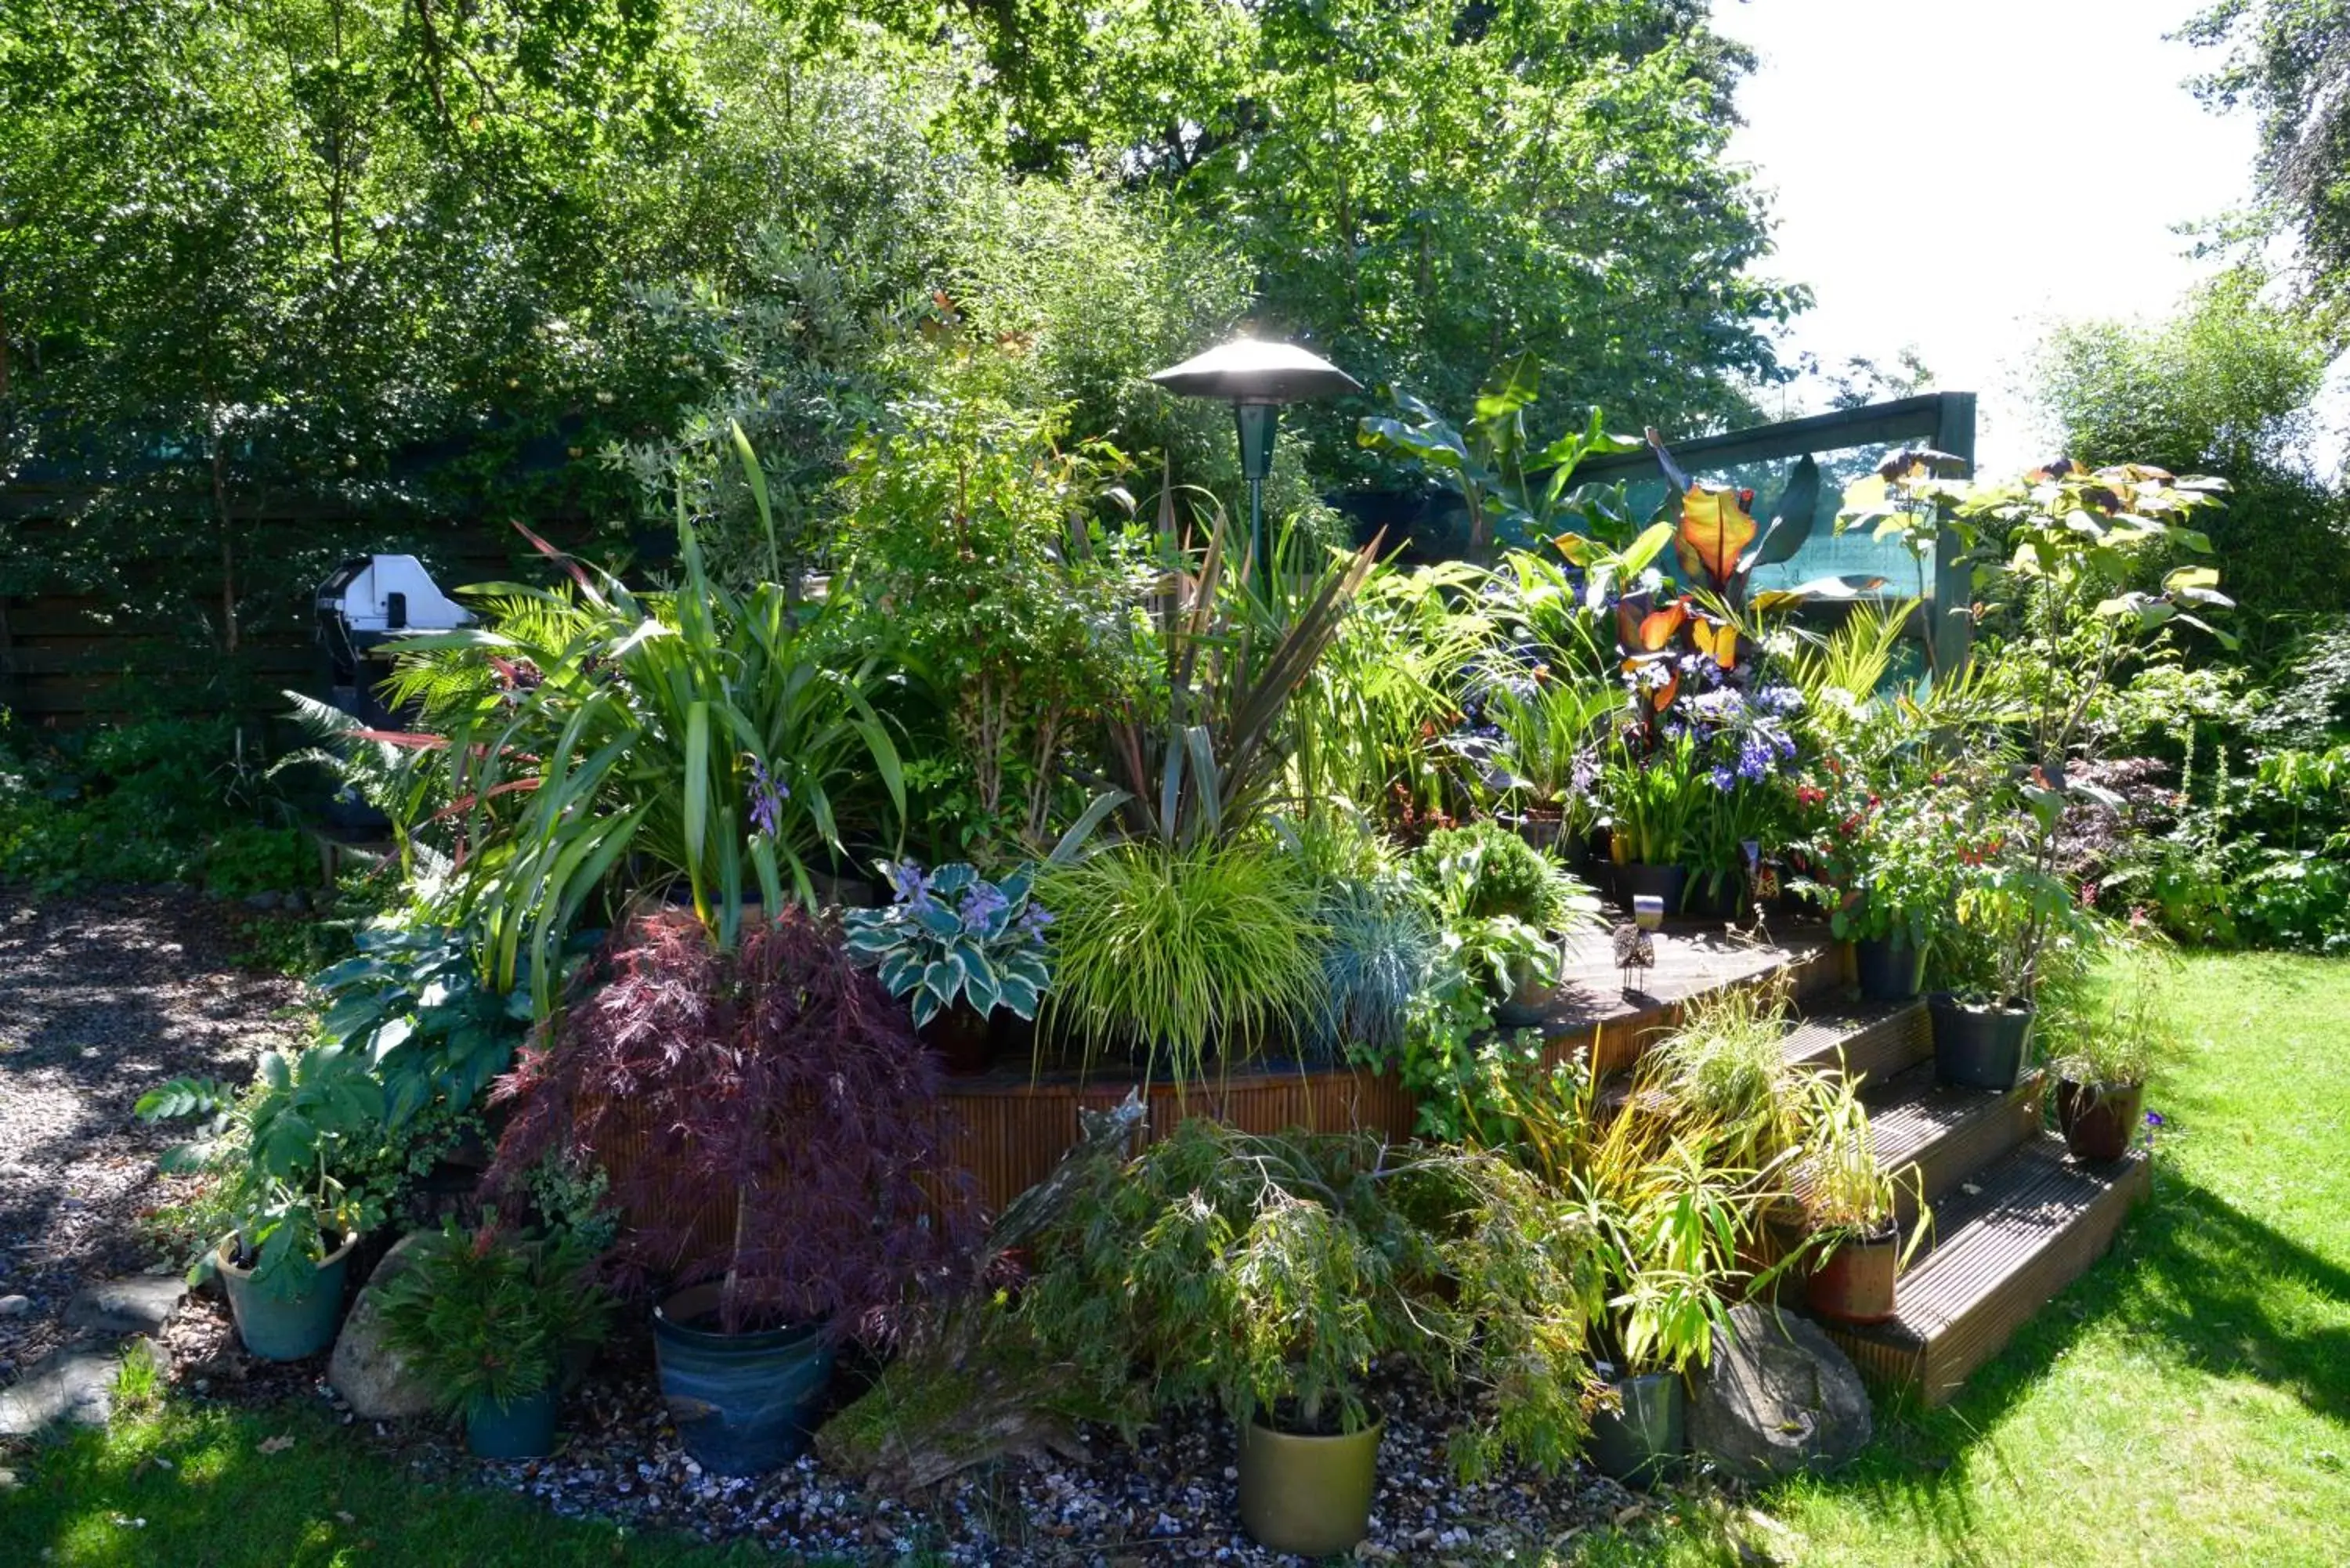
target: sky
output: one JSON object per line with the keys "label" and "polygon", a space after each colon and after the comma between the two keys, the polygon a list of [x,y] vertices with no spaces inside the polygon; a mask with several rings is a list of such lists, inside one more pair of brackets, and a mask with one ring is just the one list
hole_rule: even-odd
{"label": "sky", "polygon": [[[1790,330],[1785,357],[1805,349],[1832,363],[1857,354],[1887,362],[1913,344],[1942,389],[1979,393],[1978,469],[1994,473],[2038,462],[2047,442],[2021,385],[2033,342],[2052,318],[2162,316],[2216,263],[2189,260],[2178,224],[2215,218],[2250,199],[2254,140],[2251,119],[2210,113],[2183,85],[2210,57],[2163,36],[2199,7],[2194,0],[1716,0],[1716,27],[1758,51],[1761,67],[1738,93],[1745,125],[1730,150],[1772,194],[1778,253],[1760,270],[1813,286],[1817,302]],[[1815,411],[1804,404],[1800,387],[1787,413]]]}

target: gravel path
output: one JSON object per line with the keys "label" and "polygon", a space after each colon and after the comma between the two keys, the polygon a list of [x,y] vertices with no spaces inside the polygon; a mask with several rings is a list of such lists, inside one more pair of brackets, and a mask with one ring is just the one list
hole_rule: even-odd
{"label": "gravel path", "polygon": [[139,1127],[129,1113],[140,1093],[175,1075],[196,1075],[243,1080],[259,1049],[294,1037],[276,1015],[299,999],[297,982],[235,969],[229,961],[238,937],[230,909],[191,892],[130,891],[37,900],[19,889],[0,888],[0,1297],[26,1296],[27,1304],[0,1320],[0,1386],[14,1381],[30,1360],[66,1337],[61,1314],[78,1287],[164,1262],[140,1234],[139,1217],[172,1195],[174,1180],[157,1172],[154,1157],[176,1140],[172,1130]]}

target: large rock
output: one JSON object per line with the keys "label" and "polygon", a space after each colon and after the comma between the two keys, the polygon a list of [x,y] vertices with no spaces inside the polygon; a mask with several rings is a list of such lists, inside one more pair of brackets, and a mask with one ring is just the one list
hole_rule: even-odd
{"label": "large rock", "polygon": [[68,1327],[109,1334],[158,1334],[190,1291],[184,1279],[174,1275],[130,1277],[105,1282],[84,1288],[68,1303],[64,1318]]}
{"label": "large rock", "polygon": [[113,1395],[127,1356],[144,1356],[153,1365],[163,1359],[150,1340],[137,1337],[124,1345],[76,1341],[57,1348],[35,1362],[19,1383],[0,1392],[0,1438],[32,1438],[62,1422],[90,1426],[104,1426],[111,1411]]}
{"label": "large rock", "polygon": [[429,1414],[435,1407],[435,1388],[411,1369],[385,1339],[380,1289],[414,1263],[417,1249],[434,1232],[417,1231],[404,1237],[387,1252],[357,1297],[333,1347],[327,1376],[331,1386],[360,1417],[371,1419],[407,1418]]}
{"label": "large rock", "polygon": [[1872,1412],[1866,1390],[1851,1361],[1812,1322],[1747,1303],[1731,1310],[1729,1340],[1717,1340],[1711,1363],[1694,1376],[1687,1425],[1690,1449],[1709,1457],[1726,1479],[1759,1486],[1799,1471],[1825,1472],[1850,1460],[1871,1439]]}

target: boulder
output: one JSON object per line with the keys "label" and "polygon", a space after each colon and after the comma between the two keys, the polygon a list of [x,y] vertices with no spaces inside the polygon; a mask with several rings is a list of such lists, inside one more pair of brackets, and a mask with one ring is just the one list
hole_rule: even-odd
{"label": "boulder", "polygon": [[1760,1486],[1800,1471],[1826,1472],[1850,1460],[1871,1439],[1872,1414],[1867,1394],[1853,1364],[1814,1324],[1751,1302],[1731,1310],[1728,1340],[1717,1339],[1711,1365],[1693,1375],[1687,1430],[1691,1449],[1709,1457],[1726,1480]]}
{"label": "boulder", "polygon": [[417,1249],[435,1232],[417,1231],[404,1237],[387,1252],[359,1293],[334,1345],[328,1370],[328,1383],[359,1417],[369,1419],[407,1418],[429,1414],[435,1407],[435,1388],[408,1367],[385,1337],[380,1290],[413,1264]]}
{"label": "boulder", "polygon": [[68,1327],[109,1334],[158,1334],[190,1291],[184,1279],[173,1276],[134,1276],[104,1282],[84,1288],[70,1300],[64,1314]]}
{"label": "boulder", "polygon": [[21,1382],[0,1392],[0,1438],[33,1438],[61,1423],[103,1427],[111,1412],[113,1394],[127,1356],[145,1355],[152,1365],[161,1365],[164,1358],[151,1340],[130,1339],[126,1345],[78,1342],[60,1346],[31,1364]]}

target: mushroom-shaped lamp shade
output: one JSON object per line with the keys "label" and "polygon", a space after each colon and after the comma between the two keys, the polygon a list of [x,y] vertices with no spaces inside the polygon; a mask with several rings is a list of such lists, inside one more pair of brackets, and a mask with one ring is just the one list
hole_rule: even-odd
{"label": "mushroom-shaped lamp shade", "polygon": [[1250,403],[1277,404],[1361,390],[1360,382],[1303,348],[1243,337],[1220,346],[1180,364],[1151,375],[1148,379],[1177,394]]}

